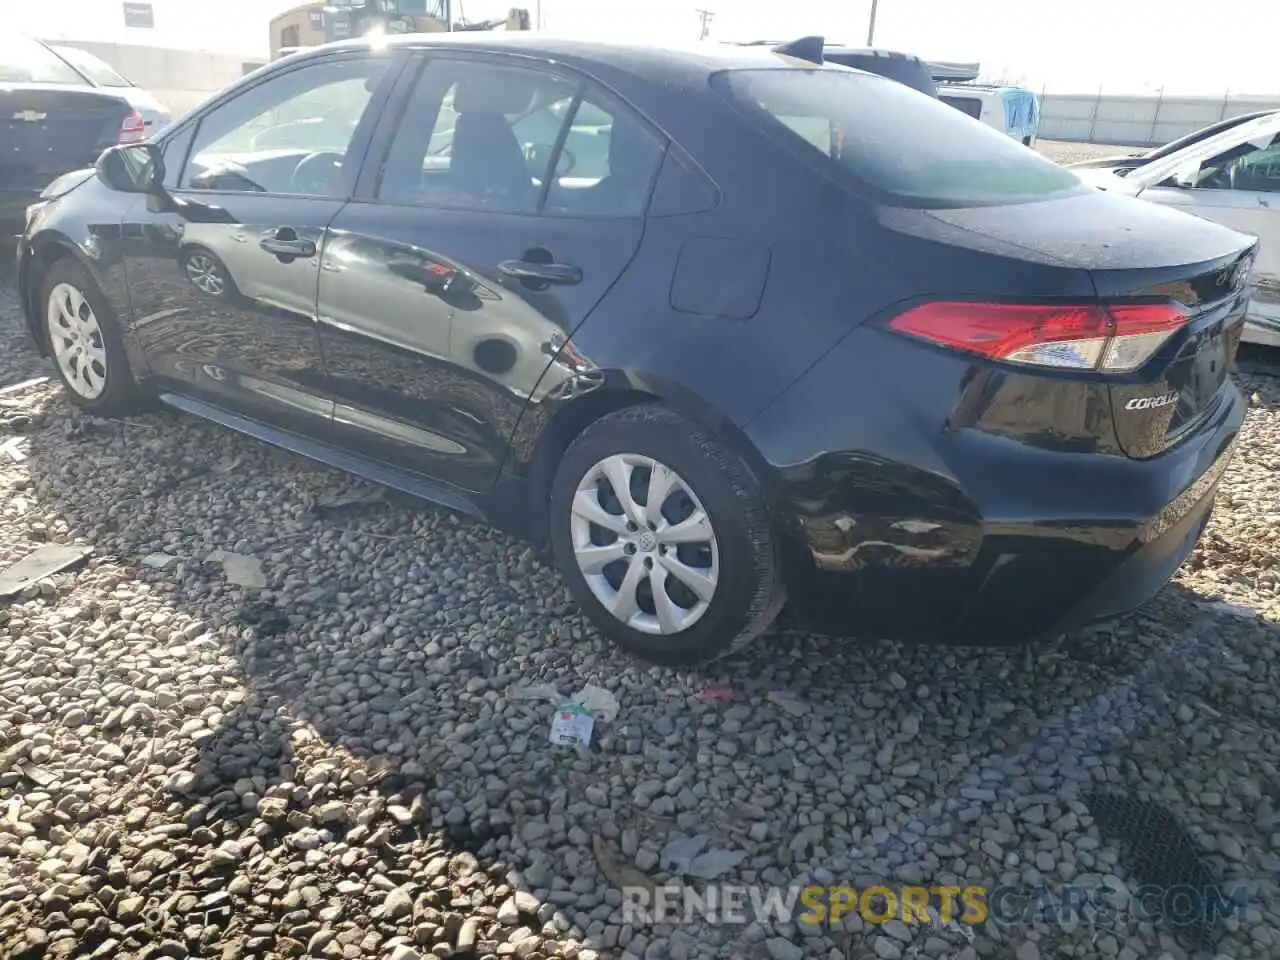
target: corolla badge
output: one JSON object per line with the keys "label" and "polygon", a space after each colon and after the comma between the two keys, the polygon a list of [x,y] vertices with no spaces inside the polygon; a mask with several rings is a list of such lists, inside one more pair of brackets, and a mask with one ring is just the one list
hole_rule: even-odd
{"label": "corolla badge", "polygon": [[1163,407],[1177,402],[1179,394],[1175,392],[1170,392],[1158,396],[1138,398],[1129,401],[1125,406],[1125,410],[1148,410]]}

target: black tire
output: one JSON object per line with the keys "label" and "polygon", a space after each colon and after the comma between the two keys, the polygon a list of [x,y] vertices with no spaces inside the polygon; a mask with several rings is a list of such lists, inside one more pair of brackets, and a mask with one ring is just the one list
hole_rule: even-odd
{"label": "black tire", "polygon": [[[785,599],[780,554],[760,485],[742,459],[706,431],[669,408],[650,403],[617,411],[592,424],[571,444],[561,460],[552,484],[549,515],[549,538],[559,571],[584,611],[602,633],[635,656],[654,663],[673,666],[689,666],[710,661],[737,650],[763,632],[776,617]],[[719,580],[703,615],[687,629],[668,634],[643,632],[616,618],[591,591],[575,557],[571,525],[572,503],[579,484],[600,461],[615,454],[640,454],[667,466],[683,479],[708,514],[718,547]]]}
{"label": "black tire", "polygon": [[[56,370],[72,403],[97,416],[110,417],[126,415],[144,407],[144,396],[136,381],[123,344],[121,328],[117,317],[98,285],[83,266],[69,256],[54,262],[44,275],[40,287],[39,317],[40,333],[49,349]],[[96,321],[106,358],[103,371],[105,382],[101,393],[93,397],[85,396],[80,386],[71,381],[56,357],[48,319],[51,299],[55,289],[64,284],[77,289],[88,304]]]}

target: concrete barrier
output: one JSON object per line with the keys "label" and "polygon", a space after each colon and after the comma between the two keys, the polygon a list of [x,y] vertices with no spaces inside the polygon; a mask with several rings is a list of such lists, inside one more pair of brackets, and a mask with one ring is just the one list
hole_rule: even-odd
{"label": "concrete barrier", "polygon": [[1039,136],[1044,139],[1130,146],[1154,146],[1163,144],[1222,119],[1260,110],[1280,109],[1280,97],[1233,95],[1195,97],[1191,96],[1129,96],[1097,93],[1093,94],[1047,94],[1042,96]]}
{"label": "concrete barrier", "polygon": [[176,119],[265,61],[226,54],[140,45],[59,39],[51,42],[84,50],[101,59],[139,86],[145,89],[168,108]]}

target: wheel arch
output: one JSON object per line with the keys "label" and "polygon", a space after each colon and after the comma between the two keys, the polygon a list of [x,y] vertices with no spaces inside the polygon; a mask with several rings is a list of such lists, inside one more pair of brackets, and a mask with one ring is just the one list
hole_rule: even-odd
{"label": "wheel arch", "polygon": [[47,334],[41,321],[42,311],[40,296],[44,278],[55,263],[63,259],[71,259],[84,269],[101,289],[105,289],[104,279],[96,268],[93,261],[78,244],[67,235],[55,232],[36,235],[30,242],[30,253],[22,267],[22,271],[18,279],[24,318],[30,334],[43,356],[48,356],[50,351]]}
{"label": "wheel arch", "polygon": [[528,481],[527,505],[531,521],[527,531],[539,544],[546,541],[550,492],[557,465],[567,448],[592,425],[604,417],[621,409],[647,404],[661,404],[684,416],[719,440],[741,457],[762,489],[771,512],[780,518],[784,511],[776,472],[741,429],[690,388],[667,379],[623,371],[613,371],[606,374],[600,388],[558,404],[555,409],[545,414],[523,471]]}

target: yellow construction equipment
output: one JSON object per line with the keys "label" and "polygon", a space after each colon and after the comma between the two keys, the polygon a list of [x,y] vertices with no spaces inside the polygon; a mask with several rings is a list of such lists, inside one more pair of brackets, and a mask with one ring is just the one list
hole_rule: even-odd
{"label": "yellow construction equipment", "polygon": [[272,60],[296,50],[336,40],[373,33],[415,33],[501,30],[506,31],[529,31],[531,27],[529,10],[512,7],[506,19],[473,23],[454,19],[451,0],[312,0],[278,14],[270,23],[270,46]]}

